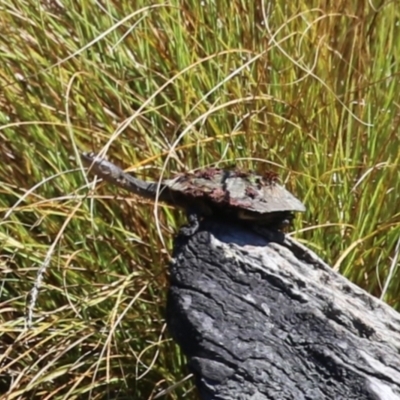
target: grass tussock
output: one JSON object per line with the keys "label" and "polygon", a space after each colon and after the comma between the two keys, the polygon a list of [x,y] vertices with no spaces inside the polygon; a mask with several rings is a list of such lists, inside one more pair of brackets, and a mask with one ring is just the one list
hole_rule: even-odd
{"label": "grass tussock", "polygon": [[[0,392],[8,399],[147,399],[185,376],[184,359],[166,333],[163,317],[167,281],[166,272],[174,232],[182,220],[177,211],[158,207],[158,225],[153,216],[154,205],[128,195],[116,196],[118,190],[102,184],[93,191],[76,158],[78,149],[107,149],[113,160],[151,178],[218,163],[260,170],[275,169],[293,193],[303,200],[309,210],[295,221],[299,237],[348,278],[399,310],[400,165],[400,12],[396,2],[319,2],[206,1],[134,2],[125,0],[101,2],[4,0],[0,9],[0,219],[0,311]],[[31,329],[26,329],[26,306],[41,270],[42,280],[33,311]],[[170,399],[197,398],[188,380],[165,397]]]}

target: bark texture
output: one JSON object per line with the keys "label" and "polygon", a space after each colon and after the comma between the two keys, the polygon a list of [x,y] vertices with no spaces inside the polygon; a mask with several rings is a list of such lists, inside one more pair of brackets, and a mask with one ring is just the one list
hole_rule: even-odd
{"label": "bark texture", "polygon": [[175,243],[174,256],[170,268],[170,285],[167,308],[167,320],[170,332],[189,359],[188,365],[195,378],[201,400],[251,400],[278,399],[309,400],[319,399],[348,400],[400,400],[400,315],[387,305],[368,294],[335,272],[311,251],[279,233],[265,231],[264,237],[240,226],[205,221],[199,232],[189,238],[178,236]]}

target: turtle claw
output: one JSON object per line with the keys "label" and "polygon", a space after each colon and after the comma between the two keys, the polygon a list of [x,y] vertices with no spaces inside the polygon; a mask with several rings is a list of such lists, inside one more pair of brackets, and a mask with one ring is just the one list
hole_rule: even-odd
{"label": "turtle claw", "polygon": [[198,230],[200,226],[200,223],[199,216],[196,212],[188,211],[187,214],[188,224],[185,226],[181,227],[180,232],[182,234],[185,236],[189,237],[195,234]]}

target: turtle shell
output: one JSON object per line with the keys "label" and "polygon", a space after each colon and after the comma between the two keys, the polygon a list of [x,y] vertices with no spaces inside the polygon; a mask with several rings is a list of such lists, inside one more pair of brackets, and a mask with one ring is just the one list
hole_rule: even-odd
{"label": "turtle shell", "polygon": [[246,172],[235,170],[226,170],[214,168],[207,168],[191,174],[183,174],[174,179],[163,181],[164,185],[168,187],[171,192],[175,192],[187,198],[191,198],[196,201],[206,202],[211,206],[215,206],[239,210],[245,210],[251,213],[259,214],[293,212],[305,212],[305,207],[302,202],[295,197],[282,186],[277,183],[277,175],[273,173],[269,173],[263,176],[250,172]]}

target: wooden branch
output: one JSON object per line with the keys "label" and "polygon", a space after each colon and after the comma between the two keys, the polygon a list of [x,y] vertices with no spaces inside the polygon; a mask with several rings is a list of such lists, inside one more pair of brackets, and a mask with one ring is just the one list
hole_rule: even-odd
{"label": "wooden branch", "polygon": [[167,308],[167,320],[170,332],[188,358],[189,370],[194,373],[201,400],[234,400],[292,399],[296,400],[349,399],[400,400],[400,315],[387,305],[368,294],[335,272],[307,248],[274,232],[267,232],[268,239],[237,226],[207,221],[199,232],[190,238],[178,237],[175,242],[174,257],[170,269],[170,285]]}

